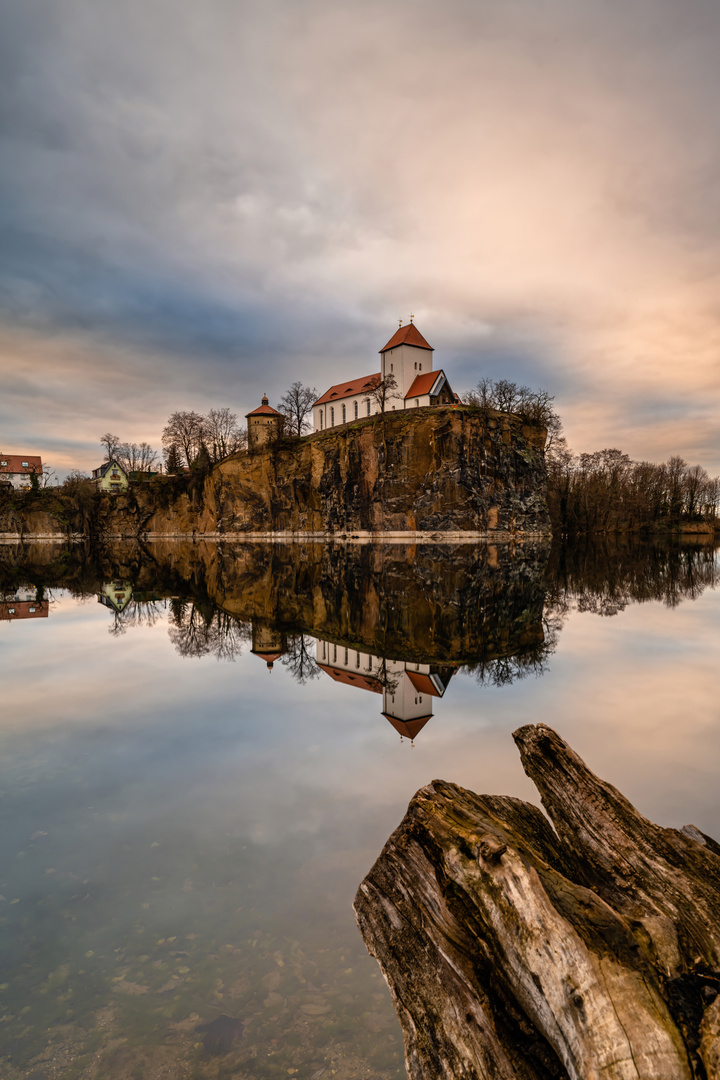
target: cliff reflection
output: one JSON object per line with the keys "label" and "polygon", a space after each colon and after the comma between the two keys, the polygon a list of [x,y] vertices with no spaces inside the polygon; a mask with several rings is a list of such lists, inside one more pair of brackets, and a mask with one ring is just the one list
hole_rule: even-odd
{"label": "cliff reflection", "polygon": [[320,677],[377,696],[377,709],[405,737],[413,738],[429,720],[458,670],[469,672],[481,684],[499,686],[545,671],[571,609],[612,616],[632,603],[658,599],[671,606],[694,599],[718,582],[717,552],[713,546],[639,544],[552,550],[542,545],[374,545],[169,543],[144,545],[129,542],[98,550],[37,545],[0,547],[0,594],[3,614],[10,599],[32,606],[40,599],[47,614],[49,589],[63,587],[82,597],[93,593],[113,617],[108,629],[114,635],[167,618],[169,636],[179,655],[232,661],[248,649],[271,672],[279,663],[302,685]]}

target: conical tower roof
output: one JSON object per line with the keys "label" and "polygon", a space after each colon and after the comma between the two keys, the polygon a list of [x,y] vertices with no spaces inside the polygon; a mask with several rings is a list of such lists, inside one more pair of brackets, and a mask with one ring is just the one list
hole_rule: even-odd
{"label": "conical tower roof", "polygon": [[403,345],[408,345],[434,351],[432,346],[430,346],[418,330],[414,323],[411,322],[399,328],[384,347],[380,351],[381,354],[390,349]]}

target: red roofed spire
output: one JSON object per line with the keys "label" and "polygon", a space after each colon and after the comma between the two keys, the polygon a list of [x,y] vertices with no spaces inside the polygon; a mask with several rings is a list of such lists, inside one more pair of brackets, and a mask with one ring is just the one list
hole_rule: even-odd
{"label": "red roofed spire", "polygon": [[401,326],[395,333],[384,347],[379,351],[381,353],[404,344],[429,350],[434,351],[417,329],[414,323],[410,322],[405,327]]}

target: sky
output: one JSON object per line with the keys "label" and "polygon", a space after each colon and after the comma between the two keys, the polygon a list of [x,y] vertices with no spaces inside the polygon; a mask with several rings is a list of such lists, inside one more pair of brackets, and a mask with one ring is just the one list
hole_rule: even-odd
{"label": "sky", "polygon": [[411,312],[457,393],[484,377],[509,379],[551,392],[575,452],[617,447],[636,459],[660,461],[675,453],[720,473],[720,149],[716,120],[720,89],[720,10],[715,0],[381,0],[126,0],[121,4],[82,0],[0,0],[0,450],[41,454],[58,472],[99,465],[103,432],[156,446],[171,411],[228,406],[242,417],[267,393],[273,405],[297,378],[322,392],[333,382],[379,369],[378,351]]}

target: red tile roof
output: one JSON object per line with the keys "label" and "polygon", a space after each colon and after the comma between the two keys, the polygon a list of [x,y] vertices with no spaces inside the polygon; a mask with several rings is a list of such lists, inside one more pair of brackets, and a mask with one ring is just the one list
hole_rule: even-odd
{"label": "red tile roof", "polygon": [[[0,453],[0,475],[5,474],[28,474],[34,471],[41,475],[42,472],[42,464],[40,456],[24,455],[8,455]],[[22,462],[27,462],[27,467],[23,466]]]}
{"label": "red tile roof", "polygon": [[392,716],[386,712],[382,714],[401,735],[412,740],[432,717],[432,714],[409,721],[404,721]]}
{"label": "red tile roof", "polygon": [[0,620],[8,620],[32,618],[48,618],[48,605],[47,601],[4,601],[0,603]]}
{"label": "red tile roof", "polygon": [[381,372],[375,373],[332,386],[313,404],[318,405],[333,402],[349,396],[357,395],[359,396],[372,390],[379,382],[381,378]]}
{"label": "red tile roof", "polygon": [[380,352],[383,353],[388,350],[404,344],[434,351],[417,329],[414,323],[409,323],[405,326],[399,328]]}
{"label": "red tile roof", "polygon": [[418,397],[428,395],[432,389],[439,376],[444,376],[444,371],[441,369],[434,371],[424,372],[416,377],[405,396],[405,400],[411,397]]}
{"label": "red tile roof", "polygon": [[418,672],[408,671],[407,674],[414,688],[421,694],[426,694],[436,697],[440,697],[443,695],[436,688],[430,677],[426,674]]}
{"label": "red tile roof", "polygon": [[262,399],[262,404],[256,409],[246,415],[246,419],[248,417],[260,415],[267,416],[276,416],[281,417],[284,415],[270,406],[269,405],[268,399],[265,395]]}
{"label": "red tile roof", "polygon": [[327,665],[319,664],[318,666],[329,675],[337,682],[378,693],[382,693],[383,687],[379,680],[362,674],[344,670],[338,670]]}

